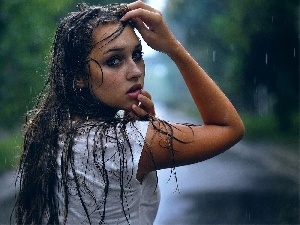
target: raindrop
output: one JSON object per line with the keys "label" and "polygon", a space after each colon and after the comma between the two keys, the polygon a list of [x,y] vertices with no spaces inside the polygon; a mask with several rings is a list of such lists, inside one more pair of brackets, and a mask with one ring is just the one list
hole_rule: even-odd
{"label": "raindrop", "polygon": [[267,66],[268,63],[268,54],[266,53],[265,58],[265,62]]}
{"label": "raindrop", "polygon": [[272,24],[274,21],[274,16],[272,16],[271,18]]}
{"label": "raindrop", "polygon": [[217,51],[213,51],[213,62],[215,62],[216,52]]}
{"label": "raindrop", "polygon": [[30,94],[32,94],[32,86],[30,86]]}
{"label": "raindrop", "polygon": [[296,49],[294,48],[293,54],[294,52],[294,59],[296,56]]}

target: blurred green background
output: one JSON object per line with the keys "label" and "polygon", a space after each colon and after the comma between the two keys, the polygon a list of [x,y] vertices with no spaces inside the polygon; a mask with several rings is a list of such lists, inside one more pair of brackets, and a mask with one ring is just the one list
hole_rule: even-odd
{"label": "blurred green background", "polygon": [[[293,0],[284,1],[278,0],[200,0],[196,1],[188,0],[168,0],[163,14],[175,35],[191,53],[191,54],[210,75],[232,101],[242,116],[246,127],[246,133],[245,140],[254,142],[264,140],[291,146],[298,152],[299,142],[299,0]],[[31,108],[35,97],[42,88],[47,70],[47,62],[55,29],[61,17],[76,9],[76,4],[82,1],[68,0],[31,0],[27,1],[17,0],[0,0],[0,154],[0,172],[15,167],[22,143],[21,132],[25,112]],[[147,89],[151,92],[154,102],[158,102],[174,109],[183,111],[193,116],[197,116],[197,111],[177,69],[168,57],[162,54],[151,54],[144,59],[149,66],[147,70]],[[99,1],[85,1],[91,4],[102,4],[127,1]]]}

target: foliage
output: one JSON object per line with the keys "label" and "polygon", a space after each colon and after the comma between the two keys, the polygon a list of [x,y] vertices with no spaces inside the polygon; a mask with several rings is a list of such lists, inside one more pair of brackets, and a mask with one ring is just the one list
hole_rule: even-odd
{"label": "foliage", "polygon": [[298,0],[292,0],[283,2],[279,0],[245,0],[241,1],[233,0],[207,0],[193,1],[173,0],[168,3],[168,17],[170,21],[175,21],[174,31],[178,32],[186,46],[190,49],[192,54],[214,78],[238,107],[254,113],[258,112],[257,103],[258,97],[257,88],[262,87],[267,90],[268,99],[274,99],[274,110],[281,130],[285,131],[292,126],[292,114],[298,113],[299,93],[299,42],[298,38],[299,4]]}
{"label": "foliage", "polygon": [[[0,105],[0,171],[14,167],[18,160],[17,156],[20,154],[21,138],[20,124],[24,122],[23,114],[32,107],[35,98],[42,88],[44,84],[44,79],[47,73],[47,68],[52,40],[59,19],[67,14],[67,12],[76,10],[75,5],[83,1],[77,0],[54,0],[50,1],[46,0],[32,0],[28,1],[14,0],[0,0]],[[95,0],[87,2],[90,4],[100,4],[105,5],[114,2],[123,2],[125,1],[104,0]],[[20,131],[15,132],[16,129]]]}
{"label": "foliage", "polygon": [[[216,31],[212,27],[212,22],[214,18],[224,12],[228,6],[228,0],[218,1],[220,0],[207,0],[193,1],[173,0],[168,2],[166,16],[171,28],[175,34],[188,50],[191,54],[201,65],[218,83],[222,83],[223,88],[232,79],[227,75],[226,67],[226,63],[225,61],[229,51],[231,50],[229,45],[227,45]],[[231,87],[226,89],[226,92],[230,92]]]}
{"label": "foliage", "polygon": [[237,73],[244,73],[244,79],[241,87],[244,91],[242,92],[244,100],[251,103],[250,107],[255,108],[255,103],[253,97],[256,90],[259,85],[267,86],[269,92],[275,99],[275,105],[274,110],[279,119],[279,125],[282,130],[287,130],[292,124],[292,116],[294,112],[298,110],[299,94],[299,53],[298,30],[298,1],[292,0],[284,2],[276,0],[259,0],[255,1],[246,0],[239,4],[230,4],[230,10],[237,13],[230,13],[228,17],[224,18],[220,24],[225,23],[230,28],[228,32],[223,33],[227,40],[232,42],[241,50],[240,59],[241,66]]}
{"label": "foliage", "polygon": [[0,86],[0,101],[2,106],[0,110],[1,115],[0,122],[0,127],[10,127],[19,123],[23,120],[22,116],[28,108],[33,97],[40,91],[43,82],[43,78],[40,74],[44,71],[46,66],[45,59],[50,48],[51,39],[58,18],[59,12],[71,3],[68,1],[51,1],[43,0],[34,2],[34,4],[30,4],[26,1],[10,0],[8,1],[2,1],[0,23],[2,24],[0,38]]}
{"label": "foliage", "polygon": [[4,138],[2,137],[0,141],[0,172],[4,170],[15,168],[17,164],[18,158],[20,154],[21,139],[21,135],[20,132],[14,132],[14,133]]}
{"label": "foliage", "polygon": [[[23,116],[26,111],[32,107],[33,101],[42,88],[47,69],[47,61],[49,57],[50,49],[56,26],[60,18],[67,14],[67,12],[76,10],[75,8],[76,4],[83,1],[75,0],[54,0],[50,1],[46,0],[33,0],[29,1],[13,0],[1,0],[0,3],[0,101],[1,105],[0,112],[0,128],[11,129],[21,124],[24,120]],[[94,0],[87,3],[92,4],[108,4],[114,2],[122,2],[120,1],[98,1]]]}
{"label": "foliage", "polygon": [[242,119],[246,128],[246,131],[244,139],[247,141],[253,141],[255,142],[264,140],[265,141],[269,141],[275,144],[285,145],[292,147],[298,151],[299,149],[299,125],[300,123],[299,118],[296,114],[292,118],[293,124],[294,124],[288,132],[282,132],[279,125],[278,120],[274,114],[266,116],[261,116],[255,115],[248,113],[242,113]]}

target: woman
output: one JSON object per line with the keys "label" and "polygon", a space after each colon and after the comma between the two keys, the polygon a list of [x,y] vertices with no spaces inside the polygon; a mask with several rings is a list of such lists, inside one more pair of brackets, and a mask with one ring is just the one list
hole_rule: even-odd
{"label": "woman", "polygon": [[[223,152],[241,139],[244,133],[244,126],[239,116],[229,100],[176,39],[167,26],[160,12],[140,1],[126,5],[94,6],[80,5],[78,12],[72,13],[61,22],[57,30],[53,46],[53,52],[49,77],[38,104],[31,113],[25,127],[24,144],[20,165],[20,191],[15,208],[17,223],[82,224],[153,224],[158,207],[159,199],[159,190],[157,186],[156,170],[200,162]],[[154,117],[154,108],[150,94],[143,90],[145,71],[141,42],[134,32],[135,27],[150,47],[169,55],[179,69],[187,85],[204,122],[203,126],[171,124]]]}

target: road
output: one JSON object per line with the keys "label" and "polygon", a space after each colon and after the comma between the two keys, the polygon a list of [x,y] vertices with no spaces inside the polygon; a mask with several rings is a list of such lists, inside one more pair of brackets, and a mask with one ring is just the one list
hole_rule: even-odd
{"label": "road", "polygon": [[[176,168],[177,183],[170,170],[162,170],[158,172],[159,184],[161,191],[161,203],[155,223],[157,225],[228,224],[300,224],[299,213],[299,153],[298,149],[292,149],[266,142],[261,142],[251,143],[242,141],[224,153],[213,158],[197,164]],[[166,109],[160,108],[159,114],[164,115],[171,115],[163,119],[178,122],[187,122],[196,123],[198,122],[182,114],[174,112],[168,113]]]}
{"label": "road", "polygon": [[[158,174],[161,193],[161,202],[155,225],[232,224],[300,224],[299,215],[299,151],[265,142],[253,143],[242,141],[224,153],[203,162],[187,166],[176,168],[176,174],[177,182],[169,169],[159,171]],[[14,173],[10,171],[0,174],[0,224],[9,224],[9,217],[14,201]],[[166,110],[159,106],[158,115],[171,115],[167,117],[159,116],[169,121],[199,123],[178,112],[166,112]]]}
{"label": "road", "polygon": [[176,168],[177,182],[179,191],[177,191],[174,176],[170,178],[171,173],[170,170],[159,171],[158,176],[162,199],[155,225],[164,225],[168,224],[172,225],[203,224],[300,224],[299,217],[299,155],[292,152],[286,154],[282,154],[285,150],[276,148],[266,143],[257,143],[253,144],[241,142],[226,152],[216,157],[197,164]]}

